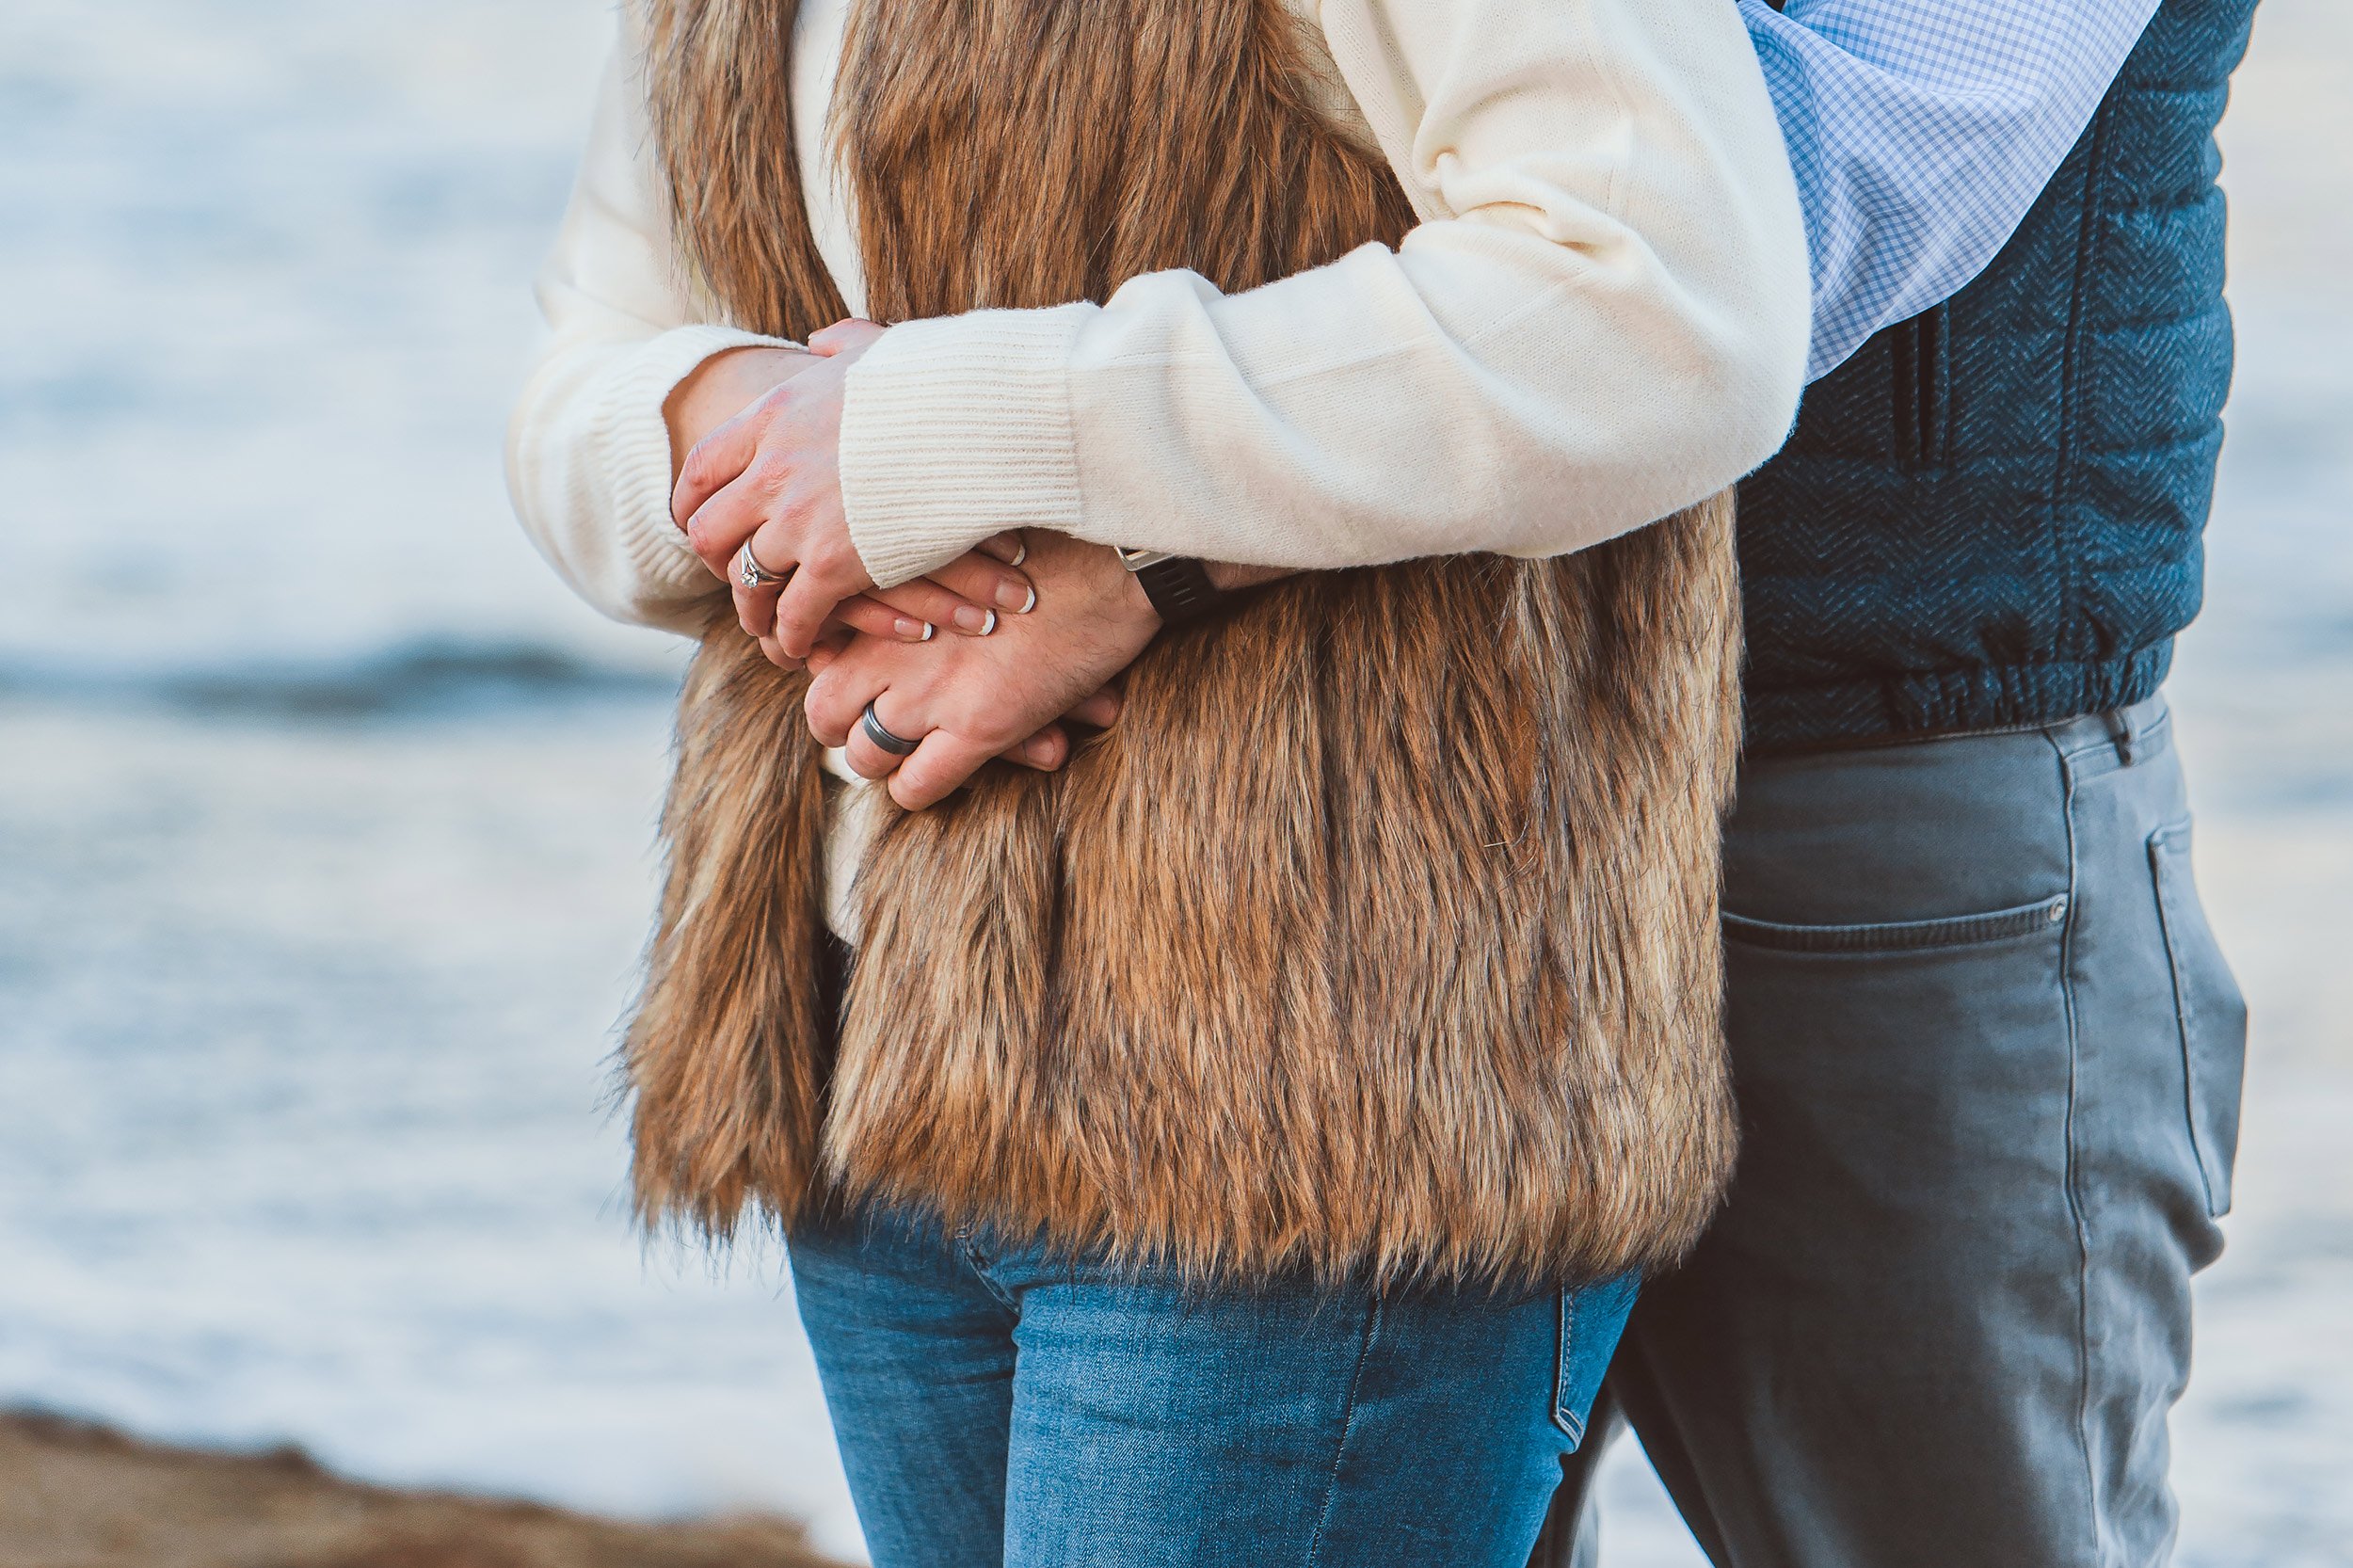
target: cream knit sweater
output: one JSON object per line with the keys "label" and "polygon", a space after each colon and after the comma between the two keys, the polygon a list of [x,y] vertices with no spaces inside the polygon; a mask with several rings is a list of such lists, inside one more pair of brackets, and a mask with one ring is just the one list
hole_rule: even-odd
{"label": "cream knit sweater", "polygon": [[[1809,278],[1795,186],[1746,28],[1723,0],[1291,0],[1328,46],[1331,111],[1386,156],[1423,220],[1396,251],[1369,245],[1328,266],[1234,296],[1184,271],[1136,278],[1106,303],[973,313],[891,327],[848,377],[840,455],[841,486],[854,542],[882,585],[919,576],[1005,527],[1048,527],[1091,540],[1253,564],[1329,569],[1477,550],[1542,556],[1588,547],[1714,493],[1771,455],[1793,419],[1807,353]],[[602,83],[584,165],[537,294],[551,330],[511,424],[507,472],[518,515],[548,558],[588,603],[618,619],[687,630],[719,588],[672,523],[665,398],[710,354],[772,340],[731,328],[679,268],[649,140],[635,6],[624,0],[622,34]],[[847,0],[802,0],[795,53],[796,136],[819,248],[855,312],[864,280],[824,132]],[[853,788],[837,802],[828,880],[834,928],[854,938],[849,895],[873,792]]]}

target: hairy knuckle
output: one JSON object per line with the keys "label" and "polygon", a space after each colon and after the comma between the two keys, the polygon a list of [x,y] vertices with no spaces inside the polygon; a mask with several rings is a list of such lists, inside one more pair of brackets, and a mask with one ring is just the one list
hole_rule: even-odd
{"label": "hairy knuckle", "polygon": [[1018,714],[1007,712],[968,692],[958,692],[945,706],[945,717],[942,726],[972,740],[977,744],[992,750],[1003,750],[1032,734],[1034,725],[1024,722]]}

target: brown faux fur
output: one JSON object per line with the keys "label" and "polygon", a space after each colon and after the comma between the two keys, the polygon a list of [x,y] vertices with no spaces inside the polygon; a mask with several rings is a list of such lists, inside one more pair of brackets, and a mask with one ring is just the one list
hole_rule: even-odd
{"label": "brown faux fur", "polygon": [[[1718,1196],[1734,1145],[1720,1033],[1717,833],[1736,744],[1737,627],[1728,496],[1623,538],[1550,562],[1463,557],[1297,579],[1263,592],[1225,623],[1163,636],[1130,670],[1122,722],[1052,777],[998,768],[945,806],[886,823],[858,880],[863,942],[836,1031],[821,999],[823,779],[799,717],[799,688],[726,622],[708,636],[684,696],[678,778],[665,822],[671,866],[647,993],[630,1032],[640,1208],[725,1234],[750,1205],[788,1223],[829,1188],[1222,1278],[1283,1271],[1549,1280],[1665,1264],[1691,1241]],[[1235,291],[1402,235],[1413,217],[1386,167],[1319,117],[1295,21],[1280,0],[863,0],[855,8],[834,113],[856,201],[873,314],[888,320],[1101,297],[1138,272],[1188,265]],[[799,337],[840,314],[803,212],[785,91],[793,0],[651,0],[656,132],[690,260],[739,321]]]}

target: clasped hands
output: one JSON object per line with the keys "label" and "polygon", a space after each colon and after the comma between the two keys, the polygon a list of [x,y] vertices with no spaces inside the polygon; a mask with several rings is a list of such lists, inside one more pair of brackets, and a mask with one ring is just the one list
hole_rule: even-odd
{"label": "clasped hands", "polygon": [[[1067,760],[1071,741],[1063,720],[1105,727],[1118,715],[1113,680],[1149,642],[1160,621],[1113,551],[1042,531],[998,536],[928,576],[889,589],[877,589],[848,533],[837,456],[847,371],[883,328],[853,320],[812,336],[808,351],[749,347],[713,358],[680,385],[665,409],[679,463],[672,514],[698,558],[731,589],[738,623],[780,667],[811,671],[805,705],[811,732],[822,744],[844,747],[852,770],[887,785],[900,806],[916,810],[943,799],[993,757],[1049,770]],[[869,702],[888,732],[917,744],[904,758],[884,751],[860,726]],[[739,572],[745,551],[768,582],[747,586]]]}

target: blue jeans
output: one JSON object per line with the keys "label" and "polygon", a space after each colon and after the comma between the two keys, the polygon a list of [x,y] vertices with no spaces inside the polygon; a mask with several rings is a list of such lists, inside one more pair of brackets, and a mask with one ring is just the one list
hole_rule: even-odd
{"label": "blue jeans", "polygon": [[877,1568],[1523,1568],[1636,1293],[1630,1278],[1570,1291],[1498,1294],[1469,1288],[1317,1288],[1303,1282],[1248,1290],[1199,1286],[954,1230],[897,1211],[869,1209],[805,1226],[790,1240],[794,1284],[870,1552]]}
{"label": "blue jeans", "polygon": [[2165,1420],[2190,1370],[2191,1276],[2219,1252],[2236,1138],[2246,1013],[2191,880],[2189,813],[2165,702],[2024,731],[1749,760],[1725,842],[1728,1026],[1745,1139],[1731,1198],[1683,1270],[1649,1284],[1612,1369],[1595,1438],[1574,1461],[1542,1563],[1565,1562],[1589,1469],[1621,1409],[1712,1561],[1725,1568],[1976,1568],[1995,1564],[2157,1568],[2173,1539]]}

